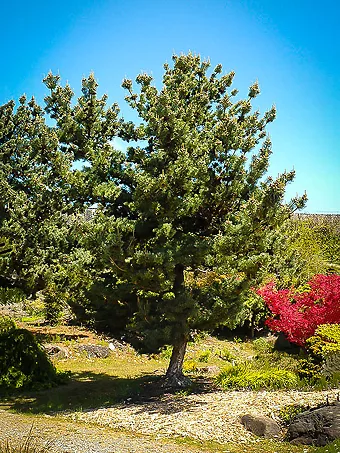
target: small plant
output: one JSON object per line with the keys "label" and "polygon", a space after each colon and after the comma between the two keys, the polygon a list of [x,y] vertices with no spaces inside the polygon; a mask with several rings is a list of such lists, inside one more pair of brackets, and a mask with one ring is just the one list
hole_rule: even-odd
{"label": "small plant", "polygon": [[229,366],[222,371],[216,378],[216,383],[225,389],[245,389],[256,390],[265,389],[269,390],[282,389],[296,388],[300,386],[300,381],[297,375],[293,372],[274,368],[257,369],[251,368],[251,365],[246,363],[234,366]]}
{"label": "small plant", "polygon": [[253,342],[253,346],[256,353],[260,355],[268,354],[273,352],[274,348],[272,344],[266,339],[262,337],[259,338],[254,340]]}
{"label": "small plant", "polygon": [[183,364],[183,371],[190,374],[191,373],[196,373],[200,370],[199,369],[197,361],[193,360],[185,360]]}
{"label": "small plant", "polygon": [[236,358],[227,348],[222,349],[224,350],[219,351],[219,355],[218,353],[219,358],[226,361],[231,362],[237,359]]}
{"label": "small plant", "polygon": [[307,411],[309,408],[309,406],[305,406],[300,404],[291,404],[283,407],[279,412],[279,416],[281,420],[284,425],[288,426],[295,417],[296,416],[301,413]]}
{"label": "small plant", "polygon": [[160,357],[167,360],[171,358],[172,352],[172,347],[168,345],[162,349],[160,353]]}
{"label": "small plant", "polygon": [[198,361],[201,362],[207,363],[210,357],[211,353],[210,349],[200,353],[198,357]]}

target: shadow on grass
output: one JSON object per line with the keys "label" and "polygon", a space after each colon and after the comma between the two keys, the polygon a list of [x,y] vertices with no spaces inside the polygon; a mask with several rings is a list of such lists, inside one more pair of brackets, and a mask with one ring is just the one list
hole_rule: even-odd
{"label": "shadow on grass", "polygon": [[186,396],[191,393],[199,394],[213,390],[209,383],[195,380],[191,388],[186,391],[163,389],[162,384],[162,377],[148,374],[131,378],[123,378],[109,375],[102,373],[83,372],[72,375],[68,383],[54,388],[37,391],[17,391],[6,395],[0,393],[0,409],[33,414],[53,414],[63,411],[84,411],[107,407],[117,404],[121,407],[131,403],[140,406],[140,411],[167,413],[175,413],[185,410],[190,411],[202,403],[187,400]]}
{"label": "shadow on grass", "polygon": [[119,402],[123,402],[127,398],[136,398],[146,387],[151,385],[161,378],[157,376],[149,375],[133,378],[122,378],[101,373],[85,372],[73,374],[68,383],[49,389],[37,391],[18,391],[7,394],[0,395],[0,408],[35,414],[42,413],[49,414],[61,411],[70,411],[87,410],[102,407],[110,406]]}

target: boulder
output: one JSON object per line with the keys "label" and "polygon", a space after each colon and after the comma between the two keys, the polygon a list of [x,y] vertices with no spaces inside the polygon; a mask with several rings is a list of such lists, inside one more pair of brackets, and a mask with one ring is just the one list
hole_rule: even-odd
{"label": "boulder", "polygon": [[58,346],[60,345],[52,344],[45,344],[43,346],[47,355],[51,358],[61,359],[65,359],[70,357],[70,353],[68,349],[69,348]]}
{"label": "boulder", "polygon": [[340,437],[340,403],[336,401],[333,405],[329,405],[309,410],[297,415],[290,424],[287,433],[287,438],[292,444],[297,445],[302,444],[307,445],[324,446],[329,443]]}
{"label": "boulder", "polygon": [[98,345],[88,344],[86,345],[81,345],[77,348],[80,352],[84,352],[86,353],[88,358],[106,358],[110,355],[111,351],[108,347]]}
{"label": "boulder", "polygon": [[263,416],[256,416],[247,414],[241,417],[241,422],[245,427],[249,431],[256,435],[269,439],[277,439],[281,437],[281,430],[279,425],[271,418]]}

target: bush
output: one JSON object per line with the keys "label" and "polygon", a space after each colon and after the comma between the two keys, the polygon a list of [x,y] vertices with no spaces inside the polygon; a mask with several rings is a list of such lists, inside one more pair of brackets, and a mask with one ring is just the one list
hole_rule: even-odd
{"label": "bush", "polygon": [[55,368],[41,347],[36,341],[32,333],[24,329],[14,329],[0,335],[0,387],[7,389],[22,388],[46,388],[61,382],[62,376],[58,374]]}
{"label": "bush", "polygon": [[256,353],[260,355],[265,355],[273,352],[274,348],[272,344],[266,339],[262,337],[259,338],[253,341],[253,346]]}
{"label": "bush", "polygon": [[198,373],[199,371],[199,369],[197,361],[193,360],[185,360],[183,364],[183,372],[191,374],[194,373]]}
{"label": "bush", "polygon": [[16,329],[16,325],[14,321],[11,317],[7,316],[0,316],[0,335],[8,332],[12,330]]}
{"label": "bush", "polygon": [[325,324],[319,326],[316,330],[315,334],[306,341],[306,344],[309,355],[307,359],[300,360],[299,365],[299,375],[314,385],[322,385],[335,386],[339,382],[340,372],[340,324]]}
{"label": "bush", "polygon": [[276,291],[273,281],[257,292],[264,298],[264,300],[274,316],[265,322],[271,330],[275,331],[282,332],[287,336],[288,340],[300,346],[305,346],[306,340],[314,334],[318,326],[322,324],[337,324],[340,318],[340,275],[333,274],[331,275],[316,275],[308,283],[306,289],[302,291],[294,288]]}
{"label": "bush", "polygon": [[306,341],[307,346],[312,353],[322,359],[324,359],[328,356],[336,353],[340,354],[340,324],[323,324],[316,329],[315,334]]}
{"label": "bush", "polygon": [[256,390],[265,389],[270,390],[296,388],[300,386],[300,381],[297,375],[290,371],[282,370],[275,368],[256,369],[252,368],[250,364],[243,364],[235,366],[229,366],[222,371],[216,378],[216,382],[225,389],[245,389]]}

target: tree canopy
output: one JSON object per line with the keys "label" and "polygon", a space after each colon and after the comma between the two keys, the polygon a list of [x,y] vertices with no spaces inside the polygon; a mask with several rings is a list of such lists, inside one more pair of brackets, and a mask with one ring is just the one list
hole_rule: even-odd
{"label": "tree canopy", "polygon": [[[191,54],[173,57],[173,65],[164,65],[163,83],[160,89],[154,85],[152,77],[144,73],[136,77],[137,90],[131,80],[124,80],[123,87],[127,92],[126,100],[139,116],[138,124],[120,119],[118,105],[106,107],[107,96],[97,97],[97,83],[92,75],[82,81],[82,97],[75,102],[70,86],[61,87],[59,77],[49,74],[44,81],[51,93],[45,99],[45,110],[22,99],[16,113],[12,102],[1,108],[2,126],[1,152],[4,157],[1,167],[2,213],[0,235],[9,235],[15,250],[5,273],[8,280],[14,271],[24,281],[36,264],[50,270],[55,263],[53,280],[58,287],[81,286],[82,279],[112,289],[116,305],[128,306],[129,328],[147,348],[156,349],[168,343],[174,346],[166,379],[167,385],[184,385],[186,381],[181,371],[187,342],[196,329],[212,329],[233,317],[239,308],[241,296],[261,275],[271,257],[276,228],[307,200],[305,196],[295,198],[288,204],[284,203],[285,186],[294,179],[294,171],[284,172],[275,178],[266,175],[272,150],[266,126],[275,119],[275,107],[261,115],[251,104],[261,91],[256,81],[242,100],[232,85],[234,73],[223,74],[221,64],[211,69],[210,62]],[[79,214],[93,204],[97,210],[91,221],[85,223]],[[129,143],[126,153],[116,150],[112,142],[117,136]],[[44,112],[54,121],[53,126],[46,126]],[[37,250],[39,254],[31,256],[29,250]]]}

